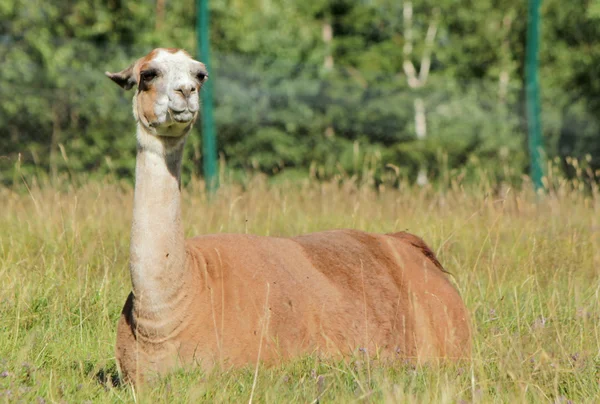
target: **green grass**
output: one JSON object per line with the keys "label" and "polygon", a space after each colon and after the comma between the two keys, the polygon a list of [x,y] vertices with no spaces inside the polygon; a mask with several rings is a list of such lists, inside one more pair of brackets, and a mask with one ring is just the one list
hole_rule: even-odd
{"label": "green grass", "polygon": [[118,379],[113,354],[117,318],[130,288],[127,260],[132,200],[132,187],[112,181],[71,186],[65,180],[55,186],[34,184],[0,191],[0,401],[9,402],[200,402],[247,402],[251,397],[258,402],[453,402],[600,402],[600,198],[597,188],[585,189],[579,181],[555,180],[552,193],[540,199],[527,189],[494,191],[484,180],[478,186],[464,187],[455,178],[442,190],[435,187],[386,186],[360,186],[351,178],[324,184],[309,180],[271,184],[257,176],[244,186],[224,185],[209,204],[197,180],[187,185],[184,194],[184,213],[187,235],[217,232],[246,232],[267,235],[286,235],[342,227],[381,232],[406,229],[425,238],[454,276],[472,316],[474,332],[473,360],[453,365],[415,367],[409,364],[357,357],[325,362],[311,355],[280,366],[223,370],[205,374],[200,371],[174,374],[137,392],[128,386],[112,385]]}

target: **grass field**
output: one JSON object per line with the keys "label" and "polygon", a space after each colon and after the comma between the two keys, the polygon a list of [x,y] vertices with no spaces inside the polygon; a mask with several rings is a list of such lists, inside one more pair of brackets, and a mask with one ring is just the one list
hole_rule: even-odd
{"label": "grass field", "polygon": [[583,190],[581,183],[557,179],[551,193],[541,199],[528,190],[503,189],[496,193],[484,182],[464,188],[454,179],[441,190],[436,187],[415,188],[404,184],[394,187],[359,186],[351,179],[328,183],[311,181],[271,184],[259,176],[242,186],[224,184],[210,204],[197,181],[185,185],[184,214],[187,235],[221,232],[245,232],[266,235],[287,235],[333,228],[355,228],[378,232],[408,230],[421,236],[432,246],[447,269],[453,273],[472,316],[474,333],[473,361],[438,367],[416,367],[399,361],[393,363],[360,357],[334,362],[308,356],[276,368],[257,368],[175,374],[138,392],[119,383],[113,353],[117,318],[131,286],[127,266],[132,194],[130,185],[113,181],[72,186],[65,180],[54,186],[29,184],[0,192],[0,402],[169,402],[278,402],[558,402],[600,402],[600,197],[597,188]]}

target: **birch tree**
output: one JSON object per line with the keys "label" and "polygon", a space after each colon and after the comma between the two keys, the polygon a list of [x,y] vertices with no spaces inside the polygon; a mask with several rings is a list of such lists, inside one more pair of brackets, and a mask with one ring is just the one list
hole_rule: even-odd
{"label": "birch tree", "polygon": [[[426,85],[430,70],[431,64],[431,58],[438,27],[439,13],[439,9],[435,8],[432,13],[426,35],[423,52],[421,56],[420,64],[418,72],[412,60],[414,47],[413,24],[413,6],[411,1],[405,1],[403,5],[403,16],[404,28],[403,69],[407,79],[408,86],[417,93],[414,99],[414,114],[415,132],[417,139],[423,140],[427,135],[426,105],[423,99],[419,94],[419,90]],[[427,177],[426,168],[422,167],[419,172],[417,179],[418,185],[423,185],[427,183]]]}

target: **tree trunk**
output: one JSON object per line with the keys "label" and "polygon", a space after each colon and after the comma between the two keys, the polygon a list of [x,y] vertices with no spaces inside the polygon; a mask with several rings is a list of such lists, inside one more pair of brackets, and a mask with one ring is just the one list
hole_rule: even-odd
{"label": "tree trunk", "polygon": [[[414,101],[415,117],[415,130],[417,139],[421,140],[425,139],[427,134],[425,105],[423,101],[420,97],[416,97]],[[427,172],[425,166],[422,166],[419,171],[416,182],[419,186],[423,186],[428,183]]]}
{"label": "tree trunk", "polygon": [[156,12],[155,29],[159,31],[162,26],[164,21],[165,10],[165,6],[166,0],[156,0]]}
{"label": "tree trunk", "polygon": [[420,97],[416,97],[414,101],[415,119],[415,127],[416,135],[417,139],[423,139],[426,137],[427,133],[426,118],[425,105],[423,101]]}
{"label": "tree trunk", "polygon": [[325,49],[324,68],[327,70],[332,70],[334,66],[334,60],[332,54],[332,48],[331,44],[333,36],[333,30],[331,25],[328,21],[324,21],[322,29],[322,38],[325,44]]}
{"label": "tree trunk", "polygon": [[58,148],[61,126],[60,101],[56,100],[58,101],[53,104],[52,111],[52,129],[50,151],[49,158],[50,172],[52,180],[56,180],[58,173],[57,160],[58,152]]}

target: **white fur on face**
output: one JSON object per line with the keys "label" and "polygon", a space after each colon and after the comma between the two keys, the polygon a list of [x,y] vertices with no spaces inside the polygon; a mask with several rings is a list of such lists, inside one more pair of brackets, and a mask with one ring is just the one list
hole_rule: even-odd
{"label": "white fur on face", "polygon": [[[183,136],[196,119],[199,109],[199,100],[198,95],[203,79],[202,75],[206,76],[206,71],[203,64],[192,59],[183,51],[172,52],[168,50],[159,49],[151,59],[140,59],[139,74],[139,87],[134,102],[134,111],[137,117],[150,131],[159,136]],[[156,75],[149,80],[144,81],[144,72],[152,72]]]}

